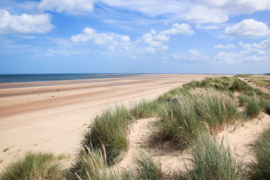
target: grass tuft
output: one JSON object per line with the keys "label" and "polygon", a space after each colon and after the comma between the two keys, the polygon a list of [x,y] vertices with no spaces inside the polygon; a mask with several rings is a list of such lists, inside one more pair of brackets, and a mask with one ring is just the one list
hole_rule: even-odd
{"label": "grass tuft", "polygon": [[254,146],[254,149],[257,162],[253,163],[251,167],[251,173],[252,179],[270,179],[270,165],[269,167],[270,161],[270,129],[267,129],[257,140]]}
{"label": "grass tuft", "polygon": [[5,169],[0,176],[0,180],[24,180],[43,179],[54,180],[58,180],[62,179],[62,171],[59,163],[55,161],[55,157],[50,153],[35,153],[29,152],[23,157],[25,158],[19,158],[15,161],[9,164]]}
{"label": "grass tuft", "polygon": [[127,138],[127,134],[128,126],[133,118],[131,114],[128,109],[123,106],[115,106],[115,108],[104,110],[98,120],[92,126],[91,130],[86,131],[84,135],[84,139],[82,142],[82,146],[84,147],[86,146],[91,149],[101,149],[104,144],[107,155],[107,162],[110,164],[114,163],[113,160],[119,155],[121,151],[127,150],[128,143]]}
{"label": "grass tuft", "polygon": [[143,118],[153,117],[154,116],[156,111],[158,107],[158,102],[156,101],[149,102],[145,100],[141,100],[140,102],[136,103],[134,102],[130,111],[131,115],[136,119]]}
{"label": "grass tuft", "polygon": [[240,163],[238,163],[231,153],[229,147],[227,148],[221,143],[217,143],[215,139],[209,135],[203,133],[198,140],[192,145],[192,150],[193,158],[192,160],[193,166],[191,171],[190,171],[179,179],[194,180],[208,180],[212,179],[221,180],[240,180],[244,179],[243,169]]}

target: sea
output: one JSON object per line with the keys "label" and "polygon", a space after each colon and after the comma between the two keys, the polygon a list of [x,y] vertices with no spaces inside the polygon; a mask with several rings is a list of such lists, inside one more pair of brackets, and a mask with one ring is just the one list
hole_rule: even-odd
{"label": "sea", "polygon": [[140,74],[123,74],[99,73],[90,73],[88,74],[0,74],[0,84],[7,83],[14,83],[29,82],[33,82],[52,81],[56,81],[75,80],[96,79],[111,78],[118,78],[129,77],[138,75],[142,75]]}

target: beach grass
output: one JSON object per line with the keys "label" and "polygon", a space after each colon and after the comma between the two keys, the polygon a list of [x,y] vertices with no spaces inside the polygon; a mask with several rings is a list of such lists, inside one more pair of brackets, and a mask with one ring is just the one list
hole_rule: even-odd
{"label": "beach grass", "polygon": [[145,118],[154,117],[159,105],[158,101],[147,101],[143,99],[141,101],[137,102],[133,102],[133,103],[130,110],[130,114],[136,119]]}
{"label": "beach grass", "polygon": [[251,166],[251,175],[252,179],[260,179],[265,180],[270,179],[270,165],[269,167],[270,161],[270,129],[268,129],[264,131],[257,140],[254,146],[254,150],[256,158],[256,162],[254,162]]}
{"label": "beach grass", "polygon": [[190,96],[181,95],[179,96],[176,95],[171,103],[164,104],[164,105],[159,112],[158,116],[163,120],[156,124],[158,130],[151,138],[162,141],[167,140],[172,140],[177,144],[179,148],[185,148],[192,139],[196,138],[197,134],[207,129],[214,133],[219,131],[226,124],[231,124],[238,119],[242,118],[237,108],[237,106],[233,96],[231,92],[225,91],[221,92],[212,88],[207,89],[201,88],[197,88],[191,89],[189,91]]}
{"label": "beach grass", "polygon": [[101,149],[104,144],[106,152],[107,158],[107,163],[111,164],[114,163],[114,159],[122,152],[120,151],[126,151],[128,146],[127,135],[128,127],[132,120],[133,120],[133,116],[127,108],[123,106],[115,106],[114,108],[110,108],[103,111],[99,117],[95,122],[91,128],[91,130],[86,131],[84,134],[84,139],[82,142],[82,147],[85,148],[86,146],[91,149],[97,149],[95,150]]}
{"label": "beach grass", "polygon": [[[128,108],[122,105],[117,105],[111,108],[104,110],[94,121],[90,129],[85,132],[81,145],[81,149],[78,153],[74,162],[72,168],[68,169],[64,176],[59,163],[61,158],[54,157],[52,154],[32,153],[28,153],[24,158],[19,159],[5,168],[0,178],[4,180],[11,179],[36,179],[41,177],[46,179],[82,179],[88,180],[107,179],[112,180],[117,179],[121,180],[158,179],[163,179],[164,177],[160,164],[154,161],[150,155],[143,151],[135,160],[133,164],[136,168],[135,169],[120,169],[114,168],[119,155],[124,154],[128,149],[129,144],[128,139],[128,133],[132,124],[136,119],[153,117],[161,119],[154,124],[156,128],[151,135],[152,139],[156,142],[171,141],[180,151],[190,147],[193,155],[193,168],[186,173],[180,175],[179,179],[215,179],[224,180],[233,179],[238,180],[245,178],[241,163],[237,162],[232,156],[229,148],[218,142],[213,137],[227,125],[233,125],[236,121],[245,119],[243,115],[239,110],[239,105],[244,107],[244,114],[251,119],[258,116],[261,111],[270,114],[270,106],[269,99],[270,95],[250,86],[236,77],[220,77],[218,78],[207,78],[201,81],[193,81],[184,85],[185,86],[175,88],[160,96],[156,100],[150,101],[142,100],[134,103]],[[257,141],[255,148],[258,162],[252,166],[252,176],[257,177],[269,177],[264,171],[270,172],[265,166],[270,162],[267,152],[269,152],[270,135],[265,135]],[[238,104],[234,92],[239,92],[239,104]]]}
{"label": "beach grass", "polygon": [[63,171],[61,166],[54,155],[50,153],[40,153],[42,152],[36,153],[29,152],[22,158],[18,158],[7,166],[1,174],[0,177],[1,180],[27,180],[40,179],[57,180],[61,180],[63,176]]}
{"label": "beach grass", "polygon": [[179,179],[186,180],[226,180],[241,180],[245,179],[243,168],[242,164],[235,159],[232,155],[229,147],[224,146],[223,142],[219,142],[207,133],[202,133],[198,138],[192,145],[192,168],[186,167],[188,173],[181,175]]}

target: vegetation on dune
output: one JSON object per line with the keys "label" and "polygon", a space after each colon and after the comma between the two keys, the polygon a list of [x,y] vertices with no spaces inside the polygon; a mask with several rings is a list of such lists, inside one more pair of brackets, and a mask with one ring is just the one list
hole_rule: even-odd
{"label": "vegetation on dune", "polygon": [[[77,155],[72,167],[66,171],[64,177],[57,159],[52,154],[32,153],[28,153],[23,159],[19,159],[7,167],[0,176],[0,179],[6,180],[13,179],[24,179],[29,180],[41,178],[54,180],[66,178],[71,179],[95,180],[100,179],[138,180],[143,179],[151,180],[164,178],[160,165],[153,160],[149,154],[142,152],[135,161],[134,165],[135,169],[121,169],[115,168],[114,164],[119,155],[123,152],[127,151],[129,142],[127,136],[130,126],[135,119],[154,117],[162,119],[155,124],[157,130],[152,134],[153,141],[172,141],[180,149],[184,149],[190,146],[193,154],[193,169],[187,173],[178,177],[181,179],[217,179],[221,180],[234,179],[245,179],[242,167],[232,156],[228,148],[225,148],[222,143],[217,143],[208,132],[213,135],[222,130],[225,125],[232,124],[239,119],[245,119],[243,114],[250,118],[253,118],[259,115],[261,111],[270,114],[270,95],[250,86],[236,77],[221,77],[219,78],[207,78],[201,81],[193,81],[184,85],[185,86],[173,89],[153,101],[149,101],[143,100],[137,103],[133,103],[129,109],[123,106],[116,106],[103,111],[99,117],[95,121],[89,130],[84,133],[84,137],[81,143],[81,150]],[[261,136],[255,146],[255,149],[258,162],[253,164],[252,168],[251,177],[269,179],[269,170],[267,166],[270,161],[269,151],[270,133],[270,129]],[[239,105],[244,107],[244,113],[239,111]],[[251,75],[241,75],[241,77],[247,78]],[[240,92],[239,96],[235,97],[235,92]],[[240,99],[238,105],[236,98]]]}
{"label": "vegetation on dune", "polygon": [[143,180],[141,179],[150,180],[155,180],[162,179],[163,175],[160,165],[153,161],[152,157],[147,153],[143,151],[136,157],[134,161],[134,165],[135,169],[120,169],[116,166],[112,167],[109,167],[106,160],[106,154],[105,149],[97,151],[95,150],[91,150],[87,147],[87,151],[81,151],[76,160],[76,162],[71,170],[69,170],[65,177],[69,180],[79,179],[88,180]]}
{"label": "vegetation on dune", "polygon": [[241,117],[240,113],[238,112],[236,103],[233,96],[230,92],[226,91],[222,92],[216,90],[212,88],[206,89],[198,88],[189,90],[189,95],[176,95],[172,98],[170,103],[165,103],[159,112],[159,116],[162,120],[157,125],[158,131],[152,136],[159,140],[172,140],[177,143],[180,148],[185,148],[189,141],[196,138],[197,134],[209,128],[213,132],[217,131],[225,124],[232,123]]}
{"label": "vegetation on dune", "polygon": [[268,76],[267,75],[263,76],[247,75],[237,75],[237,77],[245,78],[247,79],[248,77],[249,82],[252,82],[258,86],[263,87],[265,87],[269,89],[270,87],[270,80]]}
{"label": "vegetation on dune", "polygon": [[254,146],[254,149],[256,158],[256,162],[253,163],[251,167],[251,175],[252,179],[260,179],[265,180],[270,179],[270,165],[269,167],[270,161],[270,129],[267,129],[257,140]]}
{"label": "vegetation on dune", "polygon": [[152,135],[154,139],[161,141],[168,140],[173,140],[177,144],[179,148],[183,149],[187,146],[189,141],[195,137],[198,131],[199,131],[204,127],[201,122],[198,121],[198,117],[191,101],[187,96],[176,96],[173,102],[164,104],[160,109],[158,115],[162,120],[156,124],[158,129],[156,133]]}
{"label": "vegetation on dune", "polygon": [[[192,170],[182,176],[178,179],[189,180],[208,180],[212,179],[223,180],[240,180],[245,179],[241,163],[237,162],[235,158],[232,155],[229,147],[226,148],[223,143],[224,142],[219,143],[211,136],[205,133],[203,133],[192,145]],[[186,167],[188,171],[191,168]]]}
{"label": "vegetation on dune", "polygon": [[125,176],[128,178],[126,179],[131,179],[130,177],[132,177],[132,179],[140,180],[142,179],[149,180],[157,180],[162,179],[164,175],[163,174],[161,170],[161,165],[158,163],[154,162],[154,161],[150,155],[146,152],[145,151],[141,151],[141,152],[137,158],[136,159],[136,171],[131,174],[133,175],[129,176]]}
{"label": "vegetation on dune", "polygon": [[268,114],[270,114],[269,112],[270,102],[269,100],[266,100],[262,98],[255,95],[251,96],[246,96],[248,95],[241,94],[239,97],[239,101],[240,105],[244,106],[245,108],[245,112],[248,117],[252,118],[257,117],[260,113],[262,111]]}
{"label": "vegetation on dune", "polygon": [[58,180],[62,179],[63,175],[62,171],[61,166],[55,157],[50,153],[35,153],[29,152],[23,157],[25,158],[19,158],[15,161],[9,164],[4,170],[1,174],[0,177],[1,180],[26,180],[41,179],[54,180]]}
{"label": "vegetation on dune", "polygon": [[85,148],[86,146],[91,149],[96,150],[102,149],[102,147],[104,144],[107,155],[107,163],[112,164],[114,159],[124,150],[127,150],[128,143],[127,138],[127,134],[128,126],[131,122],[133,118],[129,110],[123,106],[115,106],[115,108],[111,108],[106,110],[102,112],[98,120],[96,120],[92,127],[90,131],[86,131],[84,135],[84,139],[82,142],[82,147]]}
{"label": "vegetation on dune", "polygon": [[159,105],[158,101],[146,101],[144,99],[137,103],[135,101],[132,105],[132,108],[130,110],[131,115],[136,119],[142,118],[146,118],[155,116],[155,114]]}
{"label": "vegetation on dune", "polygon": [[243,78],[248,78],[251,76],[252,76],[252,74],[239,74],[235,76]]}

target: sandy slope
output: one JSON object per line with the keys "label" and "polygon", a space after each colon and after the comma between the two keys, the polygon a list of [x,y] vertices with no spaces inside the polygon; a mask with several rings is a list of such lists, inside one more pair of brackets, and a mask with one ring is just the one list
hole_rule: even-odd
{"label": "sandy slope", "polygon": [[[186,149],[186,150],[182,152],[178,151],[168,144],[162,144],[154,146],[149,145],[149,139],[151,135],[155,130],[153,124],[160,120],[153,118],[149,118],[147,119],[139,119],[132,125],[129,136],[129,150],[125,154],[122,160],[117,165],[117,167],[126,168],[131,168],[134,164],[134,160],[139,154],[142,150],[146,150],[155,160],[157,162],[161,164],[162,171],[163,171],[168,179],[174,175],[176,175],[181,171],[186,173],[186,167],[191,168],[191,161],[192,157],[190,149]],[[227,127],[215,137],[227,147],[229,146],[233,155],[237,160],[237,161],[241,162],[246,166],[255,161],[256,161],[253,150],[253,146],[260,134],[270,127],[270,116],[262,112],[259,117],[249,121],[243,123],[243,121],[239,121],[238,124]]]}
{"label": "sandy slope", "polygon": [[[39,83],[24,83],[12,84],[12,86],[0,85],[0,161],[3,160],[0,164],[0,170],[18,155],[23,154],[28,151],[50,151],[59,154],[74,154],[78,148],[82,133],[93,118],[104,108],[115,103],[122,103],[127,104],[131,101],[143,98],[152,99],[164,93],[172,88],[188,82],[192,80],[201,80],[208,75],[145,75],[133,77],[117,79],[89,80],[85,81],[70,81],[62,83],[53,82]],[[2,151],[8,148],[5,152]]]}

